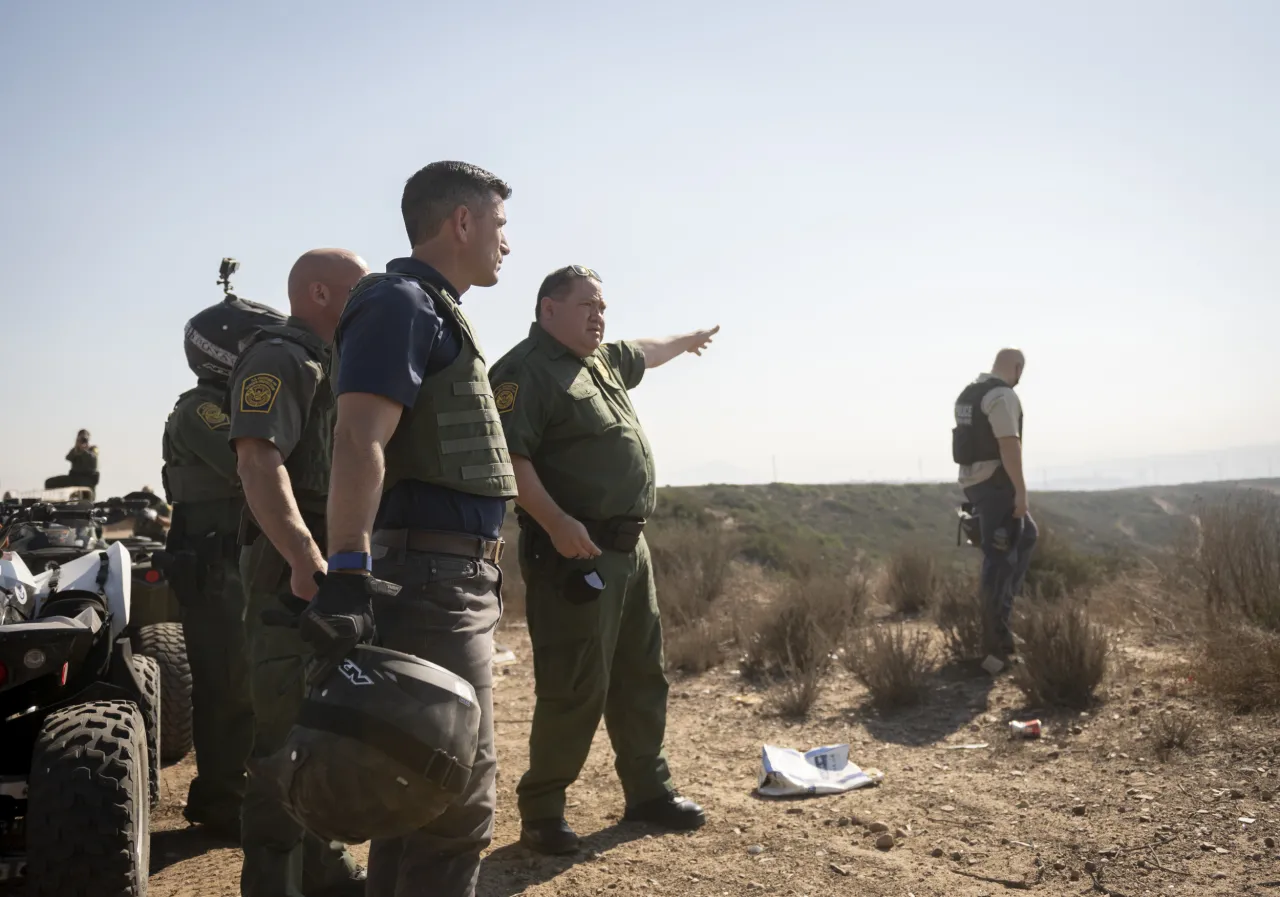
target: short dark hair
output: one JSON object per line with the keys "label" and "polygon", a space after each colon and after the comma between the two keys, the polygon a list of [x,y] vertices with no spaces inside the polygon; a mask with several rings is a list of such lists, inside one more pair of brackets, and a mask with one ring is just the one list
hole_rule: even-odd
{"label": "short dark hair", "polygon": [[573,270],[575,266],[570,265],[555,270],[545,277],[538,291],[535,307],[535,321],[540,319],[541,309],[541,302],[543,298],[550,298],[556,301],[562,301],[570,294],[576,281],[584,277]]}
{"label": "short dark hair", "polygon": [[511,187],[490,172],[468,163],[456,161],[439,161],[427,165],[410,177],[404,187],[401,205],[403,219],[411,246],[436,235],[443,224],[458,206],[481,202],[487,203],[495,192],[504,202],[511,194]]}

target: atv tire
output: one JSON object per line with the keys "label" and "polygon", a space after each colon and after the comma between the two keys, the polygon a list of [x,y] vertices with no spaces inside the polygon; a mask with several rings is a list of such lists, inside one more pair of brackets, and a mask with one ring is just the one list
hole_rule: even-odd
{"label": "atv tire", "polygon": [[168,764],[180,761],[193,748],[192,676],[186,650],[181,624],[176,622],[163,622],[142,626],[134,636],[133,653],[153,658],[158,662],[161,676],[161,726],[160,757],[162,762]]}
{"label": "atv tire", "polygon": [[138,676],[142,683],[143,699],[140,708],[145,724],[149,766],[150,806],[155,809],[161,798],[161,761],[160,757],[162,700],[161,673],[158,662],[153,657],[134,655],[133,660]]}
{"label": "atv tire", "polygon": [[76,704],[51,713],[44,722],[33,749],[26,819],[27,865],[27,897],[146,897],[149,871],[149,826],[148,769],[145,723],[134,702],[120,700]]}

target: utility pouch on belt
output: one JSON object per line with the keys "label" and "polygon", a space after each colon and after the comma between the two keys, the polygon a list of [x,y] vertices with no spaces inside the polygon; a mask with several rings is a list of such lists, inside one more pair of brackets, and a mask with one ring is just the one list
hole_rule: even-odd
{"label": "utility pouch on belt", "polygon": [[637,547],[646,523],[644,519],[618,517],[603,521],[583,521],[594,542],[602,549],[628,553],[633,552]]}

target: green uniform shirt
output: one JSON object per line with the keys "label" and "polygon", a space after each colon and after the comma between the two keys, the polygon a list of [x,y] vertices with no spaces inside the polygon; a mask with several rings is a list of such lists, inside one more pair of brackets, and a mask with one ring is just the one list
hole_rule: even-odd
{"label": "green uniform shirt", "polygon": [[179,398],[166,424],[164,436],[165,464],[172,468],[203,467],[210,470],[226,483],[229,488],[228,494],[238,489],[237,459],[228,442],[230,419],[221,409],[222,389],[204,383],[185,393]]}
{"label": "green uniform shirt", "polygon": [[579,358],[535,323],[526,338],[498,361],[489,374],[510,454],[528,457],[549,494],[565,512],[581,520],[605,520],[615,517],[650,517],[657,501],[652,453],[627,391],[639,385],[646,369],[643,353],[635,342],[606,343],[588,358]]}
{"label": "green uniform shirt", "polygon": [[[334,411],[333,399],[326,369],[328,358],[316,361],[303,346],[290,339],[271,337],[254,342],[242,354],[232,375],[228,393],[230,420],[228,439],[257,438],[271,442],[278,450],[290,475],[296,500],[303,509],[323,514],[328,482]],[[299,320],[290,317],[287,326],[307,330]]]}
{"label": "green uniform shirt", "polygon": [[83,450],[75,447],[67,454],[66,459],[71,463],[71,473],[93,473],[97,471],[98,461],[98,446],[91,446]]}

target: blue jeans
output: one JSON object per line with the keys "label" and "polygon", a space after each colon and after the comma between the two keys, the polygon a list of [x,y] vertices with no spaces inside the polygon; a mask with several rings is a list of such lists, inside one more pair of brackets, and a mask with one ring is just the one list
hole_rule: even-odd
{"label": "blue jeans", "polygon": [[1038,535],[1038,528],[1029,513],[1020,519],[1014,518],[1015,488],[1005,472],[1000,468],[992,478],[963,490],[980,522],[983,557],[981,588],[986,623],[984,630],[986,649],[991,653],[1010,654],[1013,650],[1013,635],[1009,624],[1014,598],[1021,593]]}

